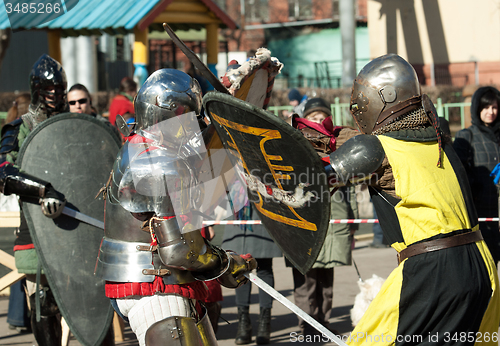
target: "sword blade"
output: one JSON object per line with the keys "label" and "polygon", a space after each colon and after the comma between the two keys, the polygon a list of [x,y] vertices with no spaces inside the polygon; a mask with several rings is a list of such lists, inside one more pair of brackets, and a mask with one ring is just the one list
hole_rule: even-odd
{"label": "sword blade", "polygon": [[163,23],[164,28],[173,41],[177,46],[187,57],[196,68],[198,68],[203,77],[207,79],[217,91],[224,93],[229,94],[229,92],[220,81],[204,63],[199,59],[197,55],[188,48],[184,43],[174,32],[167,23]]}
{"label": "sword blade", "polygon": [[282,304],[313,327],[339,346],[348,346],[342,340],[324,326],[302,310],[294,304],[284,296],[253,273],[245,274],[243,275],[249,279],[249,280],[276,300]]}
{"label": "sword blade", "polygon": [[78,220],[94,226],[96,227],[104,230],[104,222],[98,220],[82,213],[67,207],[64,207],[62,214],[64,214],[70,217],[74,218]]}

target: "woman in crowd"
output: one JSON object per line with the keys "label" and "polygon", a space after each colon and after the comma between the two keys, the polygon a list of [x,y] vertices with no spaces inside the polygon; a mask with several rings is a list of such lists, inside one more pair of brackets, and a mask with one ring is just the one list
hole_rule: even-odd
{"label": "woman in crowd", "polygon": [[[466,170],[471,188],[474,202],[479,218],[493,218],[498,217],[498,192],[490,173],[500,161],[500,122],[497,116],[500,98],[500,92],[494,87],[486,86],[478,89],[473,95],[470,109],[472,122],[471,126],[456,133],[453,146]],[[498,222],[479,222],[479,228],[496,264],[500,259],[500,236]]]}

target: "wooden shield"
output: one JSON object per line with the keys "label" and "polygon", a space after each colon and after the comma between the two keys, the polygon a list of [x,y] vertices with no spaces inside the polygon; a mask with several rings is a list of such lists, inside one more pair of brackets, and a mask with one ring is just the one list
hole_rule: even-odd
{"label": "wooden shield", "polygon": [[205,109],[231,159],[234,166],[239,167],[242,181],[246,183],[249,196],[267,230],[286,256],[300,272],[306,273],[314,263],[322,246],[329,226],[330,210],[330,194],[323,165],[318,155],[301,133],[271,113],[232,96],[212,91],[203,98]]}

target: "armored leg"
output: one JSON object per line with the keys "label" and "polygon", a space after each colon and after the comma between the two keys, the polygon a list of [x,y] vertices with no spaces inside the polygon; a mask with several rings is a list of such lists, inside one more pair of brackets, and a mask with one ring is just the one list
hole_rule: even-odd
{"label": "armored leg", "polygon": [[59,311],[54,298],[49,287],[47,286],[41,286],[39,291],[40,295],[40,321],[36,321],[36,305],[35,296],[37,293],[30,295],[31,324],[34,336],[39,346],[46,346],[61,345],[61,340],[62,332]]}
{"label": "armored leg", "polygon": [[163,346],[167,345],[172,346],[197,346],[201,345],[208,346],[216,346],[217,342],[214,334],[207,314],[196,324],[194,318],[176,316],[170,317],[155,323],[148,328],[145,337],[146,346]]}
{"label": "armored leg", "polygon": [[206,346],[216,346],[218,345],[214,330],[213,329],[208,312],[205,308],[204,315],[201,319],[197,324],[198,331],[203,345]]}

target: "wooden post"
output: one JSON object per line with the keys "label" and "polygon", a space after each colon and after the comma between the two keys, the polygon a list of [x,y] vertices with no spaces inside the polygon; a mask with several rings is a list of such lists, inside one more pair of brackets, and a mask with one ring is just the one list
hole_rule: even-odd
{"label": "wooden post", "polygon": [[218,23],[207,23],[206,26],[206,39],[207,61],[207,65],[212,72],[217,76],[217,71],[215,67],[218,62],[218,52],[219,48],[218,31],[218,27],[219,29]]}
{"label": "wooden post", "polygon": [[59,30],[48,30],[47,33],[48,38],[49,54],[51,57],[60,63],[63,64],[62,59],[60,41],[61,35],[61,31]]}
{"label": "wooden post", "polygon": [[113,320],[113,324],[114,332],[115,342],[123,342],[124,340],[124,321],[120,318],[116,312],[114,314]]}

